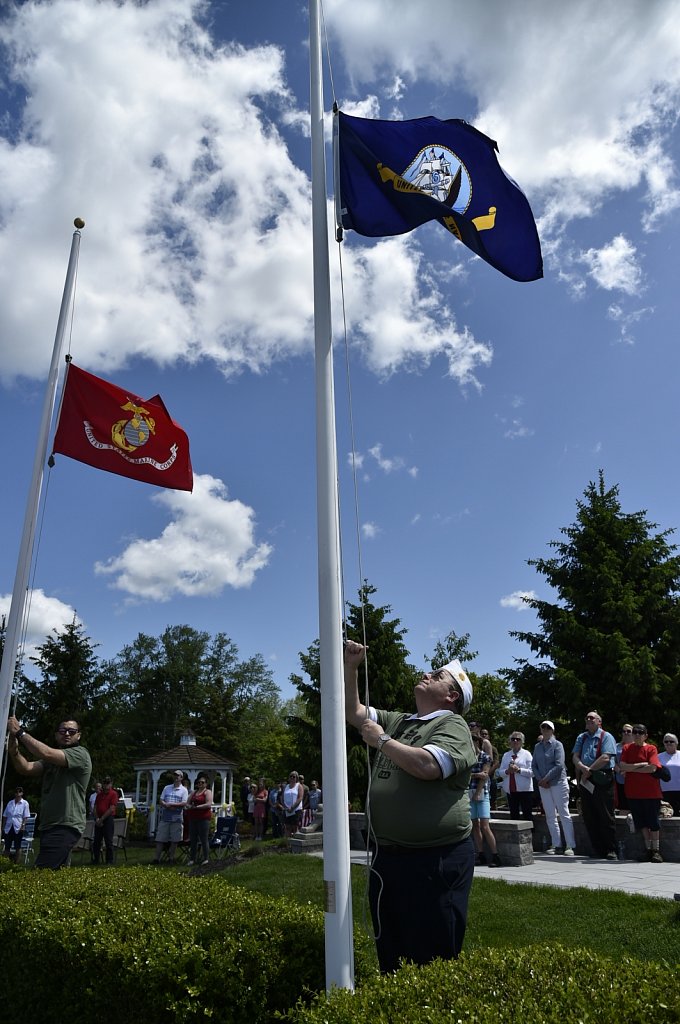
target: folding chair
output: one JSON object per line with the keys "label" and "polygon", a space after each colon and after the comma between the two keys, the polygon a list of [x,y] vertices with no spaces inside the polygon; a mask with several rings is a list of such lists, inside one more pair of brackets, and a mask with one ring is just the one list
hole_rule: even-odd
{"label": "folding chair", "polygon": [[33,845],[35,828],[37,815],[30,815],[25,821],[21,842],[16,861],[18,863],[22,858],[24,864],[27,864],[30,858],[34,857]]}
{"label": "folding chair", "polygon": [[235,851],[240,850],[241,845],[240,838],[236,830],[238,820],[236,816],[232,816],[218,817],[216,825],[216,829],[209,843],[211,850],[218,859],[221,859],[229,849]]}
{"label": "folding chair", "polygon": [[126,839],[128,824],[127,816],[123,818],[114,819],[113,853],[114,851],[114,863],[118,850],[122,850],[127,862]]}

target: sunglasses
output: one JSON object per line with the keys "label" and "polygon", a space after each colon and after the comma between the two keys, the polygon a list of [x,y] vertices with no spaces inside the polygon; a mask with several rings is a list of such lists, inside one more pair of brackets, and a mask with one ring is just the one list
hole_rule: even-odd
{"label": "sunglasses", "polygon": [[599,720],[595,717],[597,716],[586,716],[586,721],[595,721]]}
{"label": "sunglasses", "polygon": [[677,741],[668,739],[669,740],[663,740],[664,744],[668,744],[673,745],[677,744]]}
{"label": "sunglasses", "polygon": [[628,734],[632,733],[633,730],[631,729],[623,729],[622,732],[624,734]]}
{"label": "sunglasses", "polygon": [[645,735],[645,730],[639,729],[634,728],[633,730],[632,728],[632,733],[636,735]]}
{"label": "sunglasses", "polygon": [[66,728],[61,728],[57,730],[59,734],[69,736],[76,735],[79,731],[78,729]]}

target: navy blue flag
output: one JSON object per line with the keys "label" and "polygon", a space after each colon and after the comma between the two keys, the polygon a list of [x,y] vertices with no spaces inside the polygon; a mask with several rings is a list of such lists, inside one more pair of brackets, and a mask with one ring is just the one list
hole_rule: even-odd
{"label": "navy blue flag", "polygon": [[497,144],[462,119],[442,120],[432,117],[401,121],[388,121],[358,118],[339,112],[337,116],[336,197],[339,224],[371,238],[407,233],[427,221],[436,220],[490,265],[516,281],[531,281],[543,277],[541,249],[534,218],[526,196],[497,162]]}

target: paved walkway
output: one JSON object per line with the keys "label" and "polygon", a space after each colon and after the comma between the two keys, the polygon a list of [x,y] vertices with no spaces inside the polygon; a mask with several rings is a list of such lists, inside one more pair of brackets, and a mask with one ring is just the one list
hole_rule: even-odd
{"label": "paved walkway", "polygon": [[[509,883],[551,885],[564,888],[577,887],[613,889],[656,898],[673,899],[677,893],[680,899],[680,863],[666,863],[660,864],[595,860],[580,856],[569,858],[535,853],[534,864],[520,867],[502,867],[498,868],[476,867],[474,876],[504,880]],[[366,854],[358,851],[351,851],[351,863],[366,863]]]}

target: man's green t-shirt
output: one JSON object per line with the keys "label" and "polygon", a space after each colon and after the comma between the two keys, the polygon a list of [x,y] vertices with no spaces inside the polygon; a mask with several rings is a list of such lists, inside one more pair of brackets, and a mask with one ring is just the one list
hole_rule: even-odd
{"label": "man's green t-shirt", "polygon": [[471,834],[470,808],[468,791],[471,770],[477,759],[467,724],[461,716],[450,712],[432,717],[419,718],[396,712],[377,711],[377,721],[393,738],[414,747],[432,745],[442,748],[453,758],[455,773],[445,779],[431,780],[418,779],[399,768],[389,757],[389,745],[375,757],[370,788],[371,826],[378,842],[413,847],[438,846],[460,842]]}
{"label": "man's green t-shirt", "polygon": [[76,829],[80,834],[84,831],[86,819],[86,791],[92,771],[91,759],[88,751],[82,746],[63,748],[67,764],[63,766],[53,765],[43,761],[43,778],[41,802],[39,817],[39,831],[45,831],[56,826],[64,826]]}

